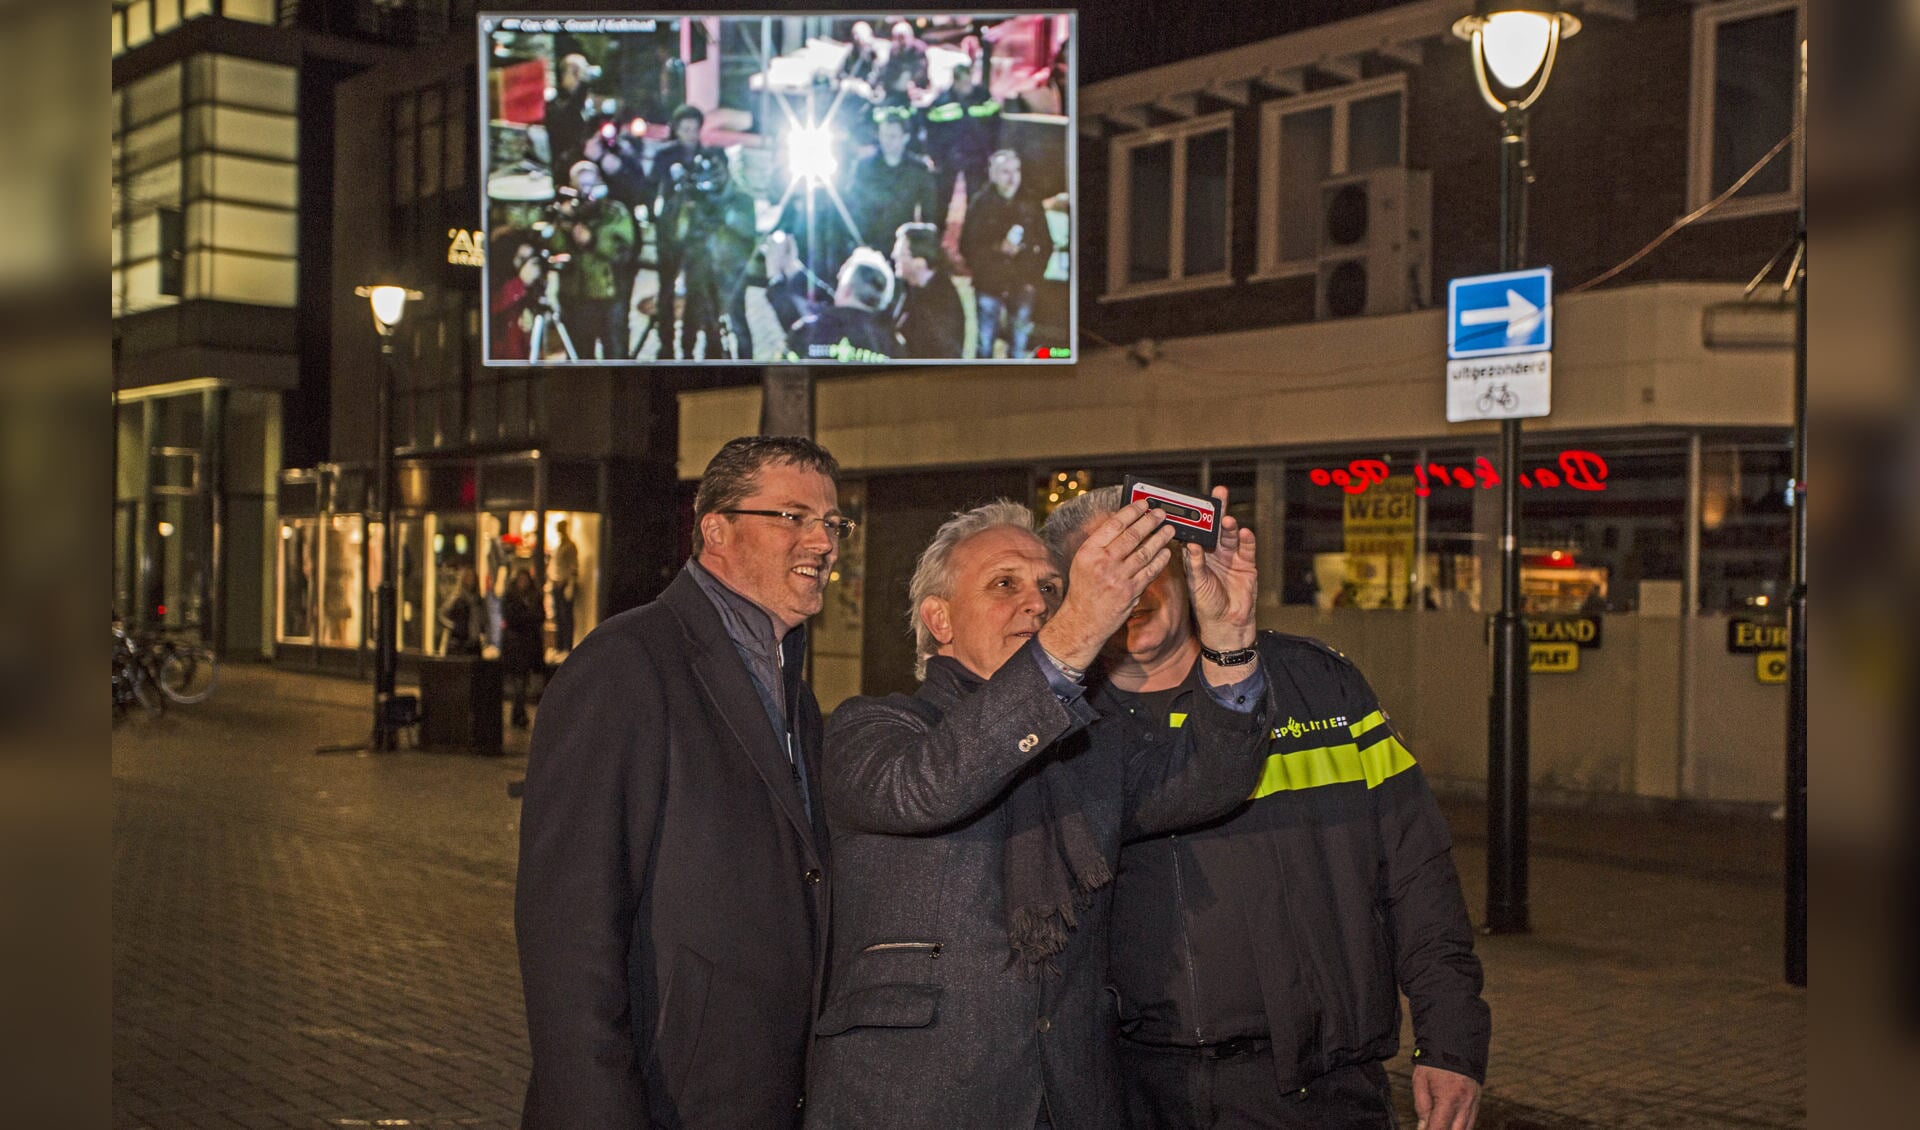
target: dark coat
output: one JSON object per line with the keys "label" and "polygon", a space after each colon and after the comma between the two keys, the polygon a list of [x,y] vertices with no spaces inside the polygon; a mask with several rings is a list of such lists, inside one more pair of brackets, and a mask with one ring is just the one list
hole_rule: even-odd
{"label": "dark coat", "polygon": [[[532,1058],[523,1126],[533,1128],[703,1127],[724,1130],[788,1127],[799,1122],[808,1027],[817,1007],[828,903],[824,824],[810,819],[750,677],[709,598],[684,570],[657,601],[606,620],[571,652],[547,689],[532,740],[525,785],[516,921]],[[787,636],[787,700],[809,773],[817,780],[822,725],[814,697],[797,675],[804,628]]]}
{"label": "dark coat", "polygon": [[[973,278],[975,292],[1000,297],[1011,296],[1018,287],[1038,285],[1054,250],[1043,207],[1023,190],[1007,199],[990,183],[970,197],[960,237],[960,249]],[[1009,257],[1000,247],[1014,226],[1022,227],[1022,240],[1016,253]]]}
{"label": "dark coat", "polygon": [[943,271],[937,271],[925,287],[914,287],[902,281],[896,283],[901,292],[895,321],[904,347],[901,356],[916,359],[957,359],[962,358],[965,338],[965,314],[957,291],[949,275]]}
{"label": "dark coat", "polygon": [[[1319,641],[1263,631],[1258,644],[1271,687],[1268,708],[1274,720],[1269,762],[1254,796],[1225,821],[1128,845],[1115,884],[1111,971],[1127,1035],[1146,1043],[1188,1045],[1250,1035],[1271,1035],[1277,1088],[1290,1092],[1337,1068],[1389,1059],[1399,1050],[1401,990],[1411,1001],[1417,1062],[1484,1079],[1491,1021],[1467,911],[1451,859],[1449,830],[1424,778],[1357,667]],[[1214,989],[1207,998],[1195,999],[1202,983]]]}
{"label": "dark coat", "polygon": [[898,227],[912,221],[938,222],[942,214],[937,208],[935,184],[932,173],[923,159],[907,152],[896,165],[889,165],[880,153],[858,161],[846,191],[847,205],[862,243],[887,255],[894,243]]}
{"label": "dark coat", "polygon": [[535,671],[544,664],[543,630],[545,618],[537,589],[529,589],[523,594],[518,594],[510,587],[501,600],[502,628],[501,632],[500,657],[504,670],[515,674]]}
{"label": "dark coat", "polygon": [[1010,965],[1004,890],[1009,791],[1028,767],[1056,757],[1069,769],[1090,830],[1109,863],[1116,862],[1122,840],[1222,813],[1249,795],[1264,747],[1265,714],[1235,714],[1203,695],[1171,756],[1128,778],[1120,750],[1083,700],[1061,704],[1037,663],[1038,644],[1030,644],[978,687],[936,663],[916,695],[850,699],[834,713],[820,786],[834,837],[834,934],[829,996],[817,1023],[808,1101],[808,1128],[876,1128],[1031,1127],[1044,1101],[1058,1130],[1107,1130],[1123,1121],[1114,1056],[1114,1012],[1105,990],[1110,884],[1096,892],[1055,960],[1058,971],[1034,980]]}

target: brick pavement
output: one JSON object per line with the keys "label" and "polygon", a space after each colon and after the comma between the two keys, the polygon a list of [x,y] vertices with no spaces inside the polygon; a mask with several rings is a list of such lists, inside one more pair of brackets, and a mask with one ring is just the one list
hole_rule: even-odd
{"label": "brick pavement", "polygon": [[[514,1126],[528,1063],[510,917],[518,811],[505,786],[524,771],[524,738],[509,731],[509,755],[497,759],[428,752],[315,756],[315,746],[359,738],[366,728],[366,685],[261,668],[232,669],[212,701],[153,720],[137,717],[114,732],[114,1123],[116,1127]],[[1536,811],[1531,935],[1481,939],[1495,1021],[1492,1074],[1480,1124],[1490,1130],[1580,1130],[1587,1127],[1784,1127],[1805,1125],[1805,995],[1779,983],[1778,827],[1743,819]],[[1460,871],[1476,916],[1483,901],[1482,817],[1472,802],[1448,801]],[[1409,1127],[1405,1056],[1391,1065]]]}

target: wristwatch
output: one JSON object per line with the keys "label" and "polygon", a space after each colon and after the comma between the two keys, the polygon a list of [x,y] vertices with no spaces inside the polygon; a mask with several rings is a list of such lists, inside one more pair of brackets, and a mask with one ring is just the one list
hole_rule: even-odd
{"label": "wristwatch", "polygon": [[1238,666],[1252,662],[1257,656],[1257,649],[1252,646],[1223,652],[1214,650],[1202,644],[1200,650],[1204,658],[1220,666]]}

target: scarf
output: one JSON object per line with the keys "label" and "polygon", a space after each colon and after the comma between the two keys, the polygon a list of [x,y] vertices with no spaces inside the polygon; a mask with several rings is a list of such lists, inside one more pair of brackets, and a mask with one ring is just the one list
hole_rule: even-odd
{"label": "scarf", "polygon": [[[1003,856],[1003,901],[1009,937],[1009,967],[1017,966],[1029,978],[1059,973],[1053,958],[1063,950],[1096,891],[1112,882],[1113,872],[1090,827],[1072,773],[1050,747],[1019,776],[1000,807],[1006,834]],[[938,670],[954,683],[959,694],[971,693],[985,682],[952,658],[937,656],[928,659],[929,678]]]}

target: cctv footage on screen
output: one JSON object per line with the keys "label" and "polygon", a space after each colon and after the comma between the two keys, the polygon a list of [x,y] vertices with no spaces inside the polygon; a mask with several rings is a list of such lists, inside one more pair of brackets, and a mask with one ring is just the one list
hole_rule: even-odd
{"label": "cctv footage on screen", "polygon": [[480,17],[485,203],[486,363],[494,365],[619,364],[1072,363],[1075,333],[1072,13],[889,15],[884,13],[714,16],[488,14]]}

